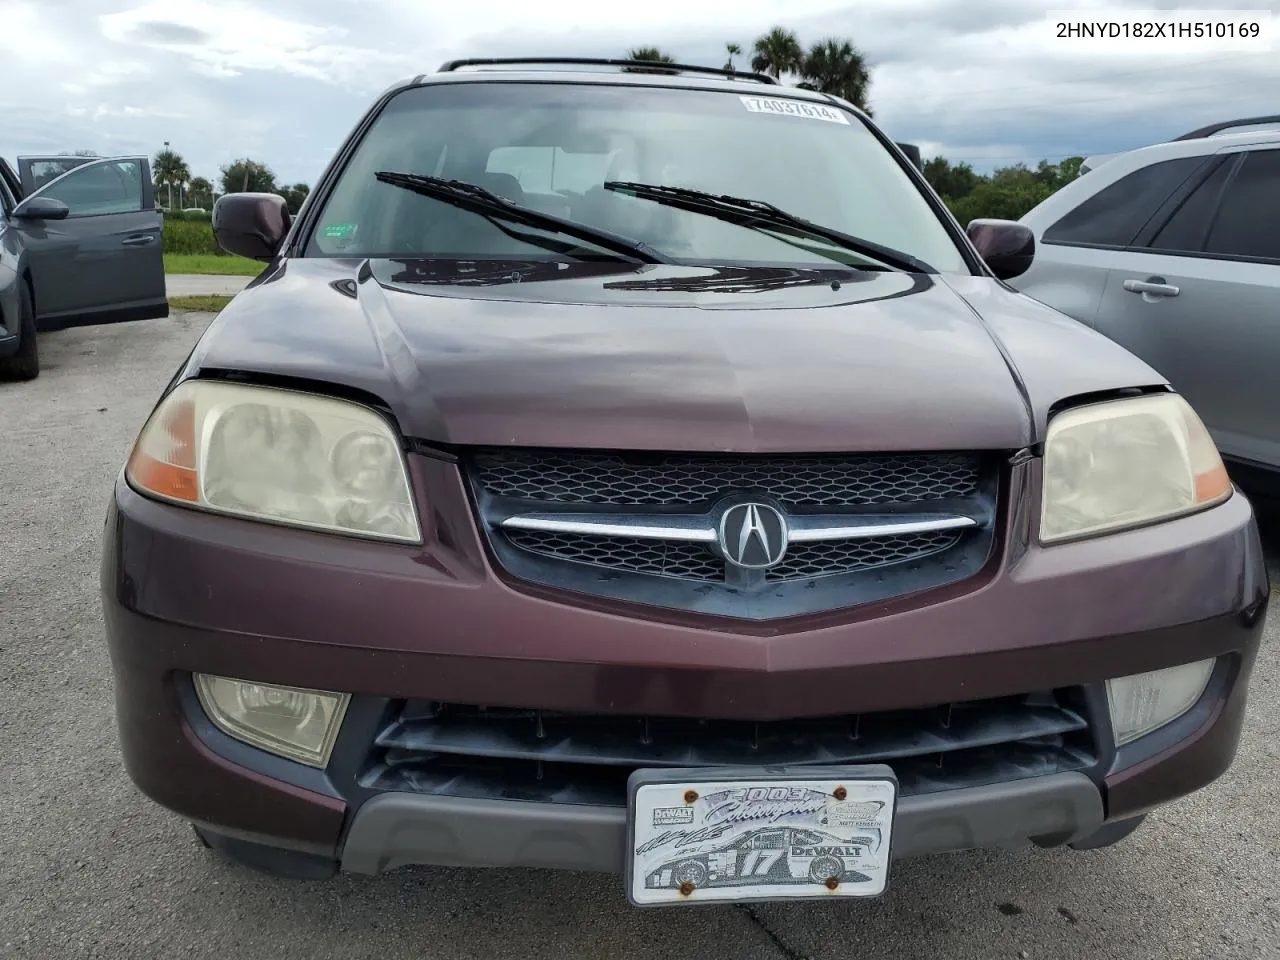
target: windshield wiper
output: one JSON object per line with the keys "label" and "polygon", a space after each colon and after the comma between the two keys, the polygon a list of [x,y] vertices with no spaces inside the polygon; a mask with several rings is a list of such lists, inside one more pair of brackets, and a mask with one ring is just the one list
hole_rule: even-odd
{"label": "windshield wiper", "polygon": [[[387,171],[374,173],[377,180],[421,194],[487,218],[498,219],[534,228],[548,230],[598,246],[634,262],[647,263],[666,263],[670,262],[644,243],[591,226],[526,207],[472,183],[424,175]],[[537,238],[521,237],[534,243]]]}
{"label": "windshield wiper", "polygon": [[726,195],[717,195],[689,188],[624,181],[606,181],[602,188],[685,210],[718,218],[744,227],[771,230],[798,238],[821,240],[898,269],[909,272],[936,273],[935,269],[923,261],[907,253],[821,225],[789,213],[768,202]]}

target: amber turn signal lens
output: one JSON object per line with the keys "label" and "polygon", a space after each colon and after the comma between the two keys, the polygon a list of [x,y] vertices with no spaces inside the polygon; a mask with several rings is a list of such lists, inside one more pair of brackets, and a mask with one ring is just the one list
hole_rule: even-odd
{"label": "amber turn signal lens", "polygon": [[1225,498],[1231,490],[1231,482],[1225,467],[1219,464],[1202,473],[1197,474],[1195,482],[1196,499],[1198,503],[1206,503],[1215,502]]}
{"label": "amber turn signal lens", "polygon": [[195,408],[193,400],[187,399],[162,407],[158,415],[162,418],[157,430],[144,430],[128,461],[127,472],[132,483],[149,493],[169,499],[194,502],[199,500],[195,438]]}

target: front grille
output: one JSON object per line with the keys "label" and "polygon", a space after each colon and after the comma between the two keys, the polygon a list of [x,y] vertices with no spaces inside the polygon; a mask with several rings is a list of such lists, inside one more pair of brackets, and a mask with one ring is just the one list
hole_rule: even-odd
{"label": "front grille", "polygon": [[473,460],[476,481],[493,495],[544,502],[624,506],[694,506],[708,504],[730,491],[768,496],[786,506],[819,507],[846,507],[959,498],[975,494],[980,480],[980,459],[970,455],[921,455],[805,457],[716,457],[680,454],[633,456],[547,452],[504,451],[479,453]]}
{"label": "front grille", "polygon": [[[708,547],[698,543],[636,538],[622,538],[523,530],[511,530],[504,535],[513,545],[534,554],[602,568],[683,579],[723,583],[726,563]],[[953,531],[858,540],[795,544],[790,546],[782,562],[765,573],[768,581],[786,581],[831,576],[925,557],[953,546],[959,538]]]}
{"label": "front grille", "polygon": [[[482,525],[499,564],[515,577],[570,591],[682,610],[751,619],[773,619],[880,601],[958,581],[978,572],[991,554],[1000,465],[997,456],[963,452],[857,455],[761,456],[676,453],[621,453],[486,448],[471,451],[463,459]],[[796,533],[772,568],[735,565],[716,538],[726,511],[735,503],[759,503],[784,514],[784,526]],[[804,538],[805,523],[821,531],[883,526],[885,531]],[[909,532],[889,528],[900,521],[917,525]],[[646,524],[678,528],[644,534]],[[963,529],[945,525],[955,520],[971,525]]]}
{"label": "front grille", "polygon": [[1074,690],[1031,695],[955,703],[934,708],[764,722],[614,716],[449,704],[430,701],[399,701],[377,737],[359,781],[368,789],[457,796],[625,806],[627,777],[637,768],[888,763],[895,771],[904,797],[1089,768],[1097,761],[1088,722]]}
{"label": "front grille", "polygon": [[875,568],[910,560],[918,560],[947,549],[957,543],[959,537],[955,532],[941,531],[930,533],[791,545],[780,563],[766,572],[767,579],[781,581],[830,576],[870,568]]}
{"label": "front grille", "polygon": [[649,539],[604,537],[522,530],[513,530],[504,534],[513,545],[535,554],[598,567],[691,580],[724,581],[724,562],[701,544]]}

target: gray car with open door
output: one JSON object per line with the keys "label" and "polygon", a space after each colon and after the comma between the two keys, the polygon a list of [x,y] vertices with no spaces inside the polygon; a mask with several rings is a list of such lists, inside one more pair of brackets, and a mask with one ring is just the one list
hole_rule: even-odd
{"label": "gray car with open door", "polygon": [[29,193],[10,165],[0,159],[0,200],[4,210],[0,222],[0,379],[31,379],[39,369],[35,332],[75,325],[164,317],[168,315],[163,264],[163,216],[156,206],[149,163],[144,157],[118,157],[82,160]]}

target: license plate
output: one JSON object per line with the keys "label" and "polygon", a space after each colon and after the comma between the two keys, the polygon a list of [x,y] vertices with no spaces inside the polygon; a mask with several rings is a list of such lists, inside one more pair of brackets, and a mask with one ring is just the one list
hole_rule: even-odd
{"label": "license plate", "polygon": [[647,769],[634,772],[629,781],[626,880],[628,898],[637,906],[877,896],[886,891],[898,784],[891,769],[884,764],[819,768]]}

